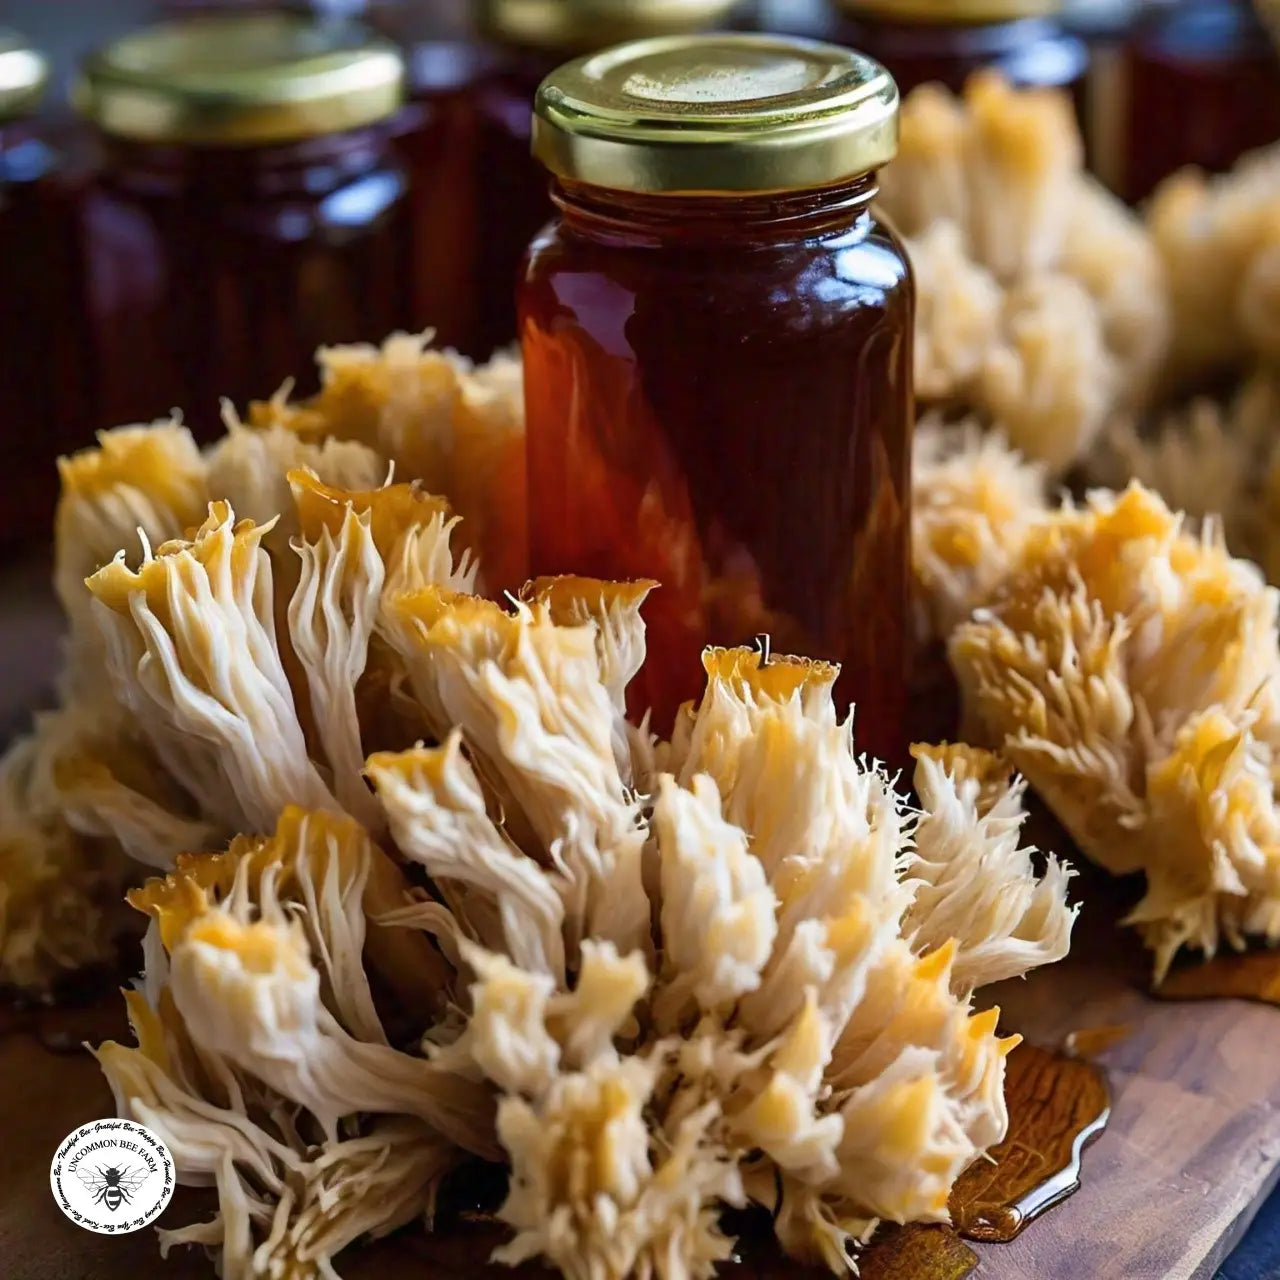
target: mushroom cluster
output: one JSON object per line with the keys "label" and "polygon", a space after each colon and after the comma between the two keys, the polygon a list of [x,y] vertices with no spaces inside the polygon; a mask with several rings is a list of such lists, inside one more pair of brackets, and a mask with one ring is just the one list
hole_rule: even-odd
{"label": "mushroom cluster", "polygon": [[1213,521],[1194,532],[1154,494],[1136,483],[1120,494],[1098,491],[1081,507],[1066,505],[1032,523],[995,591],[950,635],[949,654],[964,697],[968,733],[993,745],[1023,773],[1087,855],[1116,874],[1144,873],[1148,892],[1130,915],[1154,953],[1158,980],[1183,945],[1213,954],[1223,939],[1239,948],[1249,935],[1280,942],[1280,814],[1275,793],[1280,771],[1280,596],[1252,563],[1231,557]]}
{"label": "mushroom cluster", "polygon": [[[496,591],[522,581],[523,427],[519,362],[503,357],[482,368],[427,347],[424,338],[396,334],[380,348],[359,346],[320,352],[322,391],[302,404],[278,398],[252,407],[243,425],[228,406],[226,435],[202,452],[179,420],[104,432],[97,446],[60,461],[62,489],[55,525],[54,585],[69,626],[58,710],[39,716],[33,734],[9,749],[0,767],[0,984],[39,990],[65,970],[109,959],[122,885],[138,878],[138,865],[168,868],[175,850],[213,847],[240,831],[269,831],[276,816],[253,777],[254,753],[270,750],[287,762],[262,766],[301,788],[291,799],[307,804],[335,787],[359,795],[359,757],[345,760],[336,782],[321,783],[300,757],[304,739],[286,725],[285,704],[297,705],[299,722],[338,752],[352,747],[337,740],[361,667],[343,673],[335,629],[344,632],[350,655],[367,642],[375,654],[359,697],[375,682],[381,641],[359,631],[364,621],[324,612],[333,603],[318,595],[298,597],[298,631],[288,636],[290,602],[298,588],[317,593],[332,556],[354,555],[344,573],[385,575],[431,569],[447,525],[459,537],[448,505],[415,488],[393,487],[402,507],[382,493],[376,535],[385,541],[387,520],[418,529],[409,561],[375,568],[366,542],[339,552],[326,485],[371,494],[396,474],[450,494],[473,536],[451,582],[463,590],[477,585],[476,557],[492,565],[486,583]],[[142,608],[191,634],[199,658],[181,659],[152,632],[137,633],[135,615]],[[244,645],[263,665],[249,678],[216,664],[204,674],[218,683],[211,702],[194,684],[198,671]],[[249,715],[248,729],[229,720],[216,699]],[[141,686],[118,678],[136,662],[146,671]],[[199,604],[166,595],[183,583]],[[232,619],[249,590],[255,610]],[[184,551],[167,555],[166,545],[185,536]],[[237,532],[237,519],[253,520],[253,532]],[[155,565],[182,565],[173,577]],[[325,651],[318,667],[303,664]]]}
{"label": "mushroom cluster", "polygon": [[[428,1209],[441,1177],[469,1157],[504,1162],[511,1182],[499,1217],[513,1232],[498,1260],[544,1259],[568,1276],[709,1276],[734,1245],[719,1227],[722,1208],[756,1203],[771,1209],[782,1247],[843,1272],[877,1221],[944,1221],[954,1178],[1005,1133],[1004,1059],[1018,1038],[997,1035],[998,1010],[973,1011],[972,990],[1062,957],[1069,943],[1068,871],[1051,856],[1039,877],[1020,838],[1022,785],[994,755],[962,747],[918,750],[919,813],[854,747],[831,702],[832,666],[738,650],[707,652],[707,691],[666,743],[623,721],[617,697],[643,654],[642,587],[562,579],[534,587],[512,610],[433,584],[389,598],[391,645],[431,744],[371,754],[364,767],[377,812],[364,822],[338,809],[283,808],[270,836],[238,836],[224,852],[187,855],[129,896],[149,918],[146,973],[127,998],[138,1047],[105,1044],[98,1053],[120,1110],[166,1138],[183,1181],[217,1186],[218,1217],[163,1237],[214,1249],[225,1277],[260,1277],[319,1267],[356,1236],[386,1232]],[[379,1194],[343,1197],[338,1188],[356,1183]]]}
{"label": "mushroom cluster", "polygon": [[1170,291],[1172,324],[1169,369],[1172,382],[1193,387],[1209,378],[1280,364],[1280,148],[1279,144],[1245,155],[1230,173],[1211,177],[1191,168],[1168,177],[1153,195],[1144,216],[1165,268]]}
{"label": "mushroom cluster", "polygon": [[927,405],[974,414],[986,425],[997,429],[1022,453],[1058,476],[1084,455],[1110,417],[1145,406],[1165,356],[1171,320],[1163,264],[1143,223],[1084,171],[1080,138],[1068,97],[1055,91],[1015,89],[993,71],[971,76],[960,98],[933,84],[915,89],[902,104],[899,156],[881,173],[880,205],[906,240],[918,286],[916,381],[918,397]]}
{"label": "mushroom cluster", "polygon": [[1172,401],[1143,421],[1121,416],[1107,425],[1084,469],[1091,482],[1119,488],[1133,477],[1157,490],[1169,503],[1195,517],[1220,518],[1230,549],[1259,563],[1271,582],[1280,582],[1280,456],[1275,443],[1280,424],[1280,144],[1245,156],[1232,172],[1212,178],[1192,169],[1173,175],[1156,190],[1145,215],[1171,287],[1173,339],[1162,381],[1169,394],[1196,393],[1190,401]]}
{"label": "mushroom cluster", "polygon": [[[122,882],[145,924],[144,972],[126,998],[137,1045],[105,1044],[97,1052],[120,1111],[164,1136],[183,1182],[216,1189],[217,1215],[161,1239],[208,1248],[230,1280],[332,1272],[343,1247],[426,1216],[443,1176],[477,1158],[507,1169],[503,1262],[539,1257],[571,1277],[707,1277],[734,1247],[720,1217],[725,1206],[764,1205],[786,1250],[846,1271],[877,1221],[943,1221],[956,1176],[1005,1135],[1004,1061],[1014,1042],[973,991],[1064,956],[1074,918],[1065,866],[1023,845],[1023,784],[997,756],[962,746],[917,749],[916,803],[854,749],[852,718],[836,716],[833,665],[742,650],[708,650],[705,694],[683,708],[669,741],[627,717],[625,691],[646,661],[641,605],[655,585],[562,578],[531,581],[501,603],[479,592],[486,548],[504,513],[477,500],[480,536],[411,474],[448,471],[478,418],[493,468],[518,427],[518,410],[494,377],[399,339],[380,352],[336,353],[316,401],[259,406],[203,454],[177,422],[120,430],[64,464],[56,578],[72,625],[62,699],[0,772],[14,796],[3,839],[30,836],[28,865],[6,860],[5,976],[36,983],[108,937],[105,916]],[[440,379],[436,416],[407,430],[391,386]],[[21,894],[13,865],[33,870]]]}

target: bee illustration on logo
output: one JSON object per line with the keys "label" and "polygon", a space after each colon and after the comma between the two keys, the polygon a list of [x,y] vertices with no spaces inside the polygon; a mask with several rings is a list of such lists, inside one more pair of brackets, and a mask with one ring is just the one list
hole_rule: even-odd
{"label": "bee illustration on logo", "polygon": [[150,1174],[144,1166],[134,1170],[127,1167],[105,1166],[95,1170],[83,1167],[77,1168],[76,1172],[84,1184],[94,1195],[94,1204],[104,1204],[110,1212],[115,1212],[124,1204],[131,1204],[133,1195]]}

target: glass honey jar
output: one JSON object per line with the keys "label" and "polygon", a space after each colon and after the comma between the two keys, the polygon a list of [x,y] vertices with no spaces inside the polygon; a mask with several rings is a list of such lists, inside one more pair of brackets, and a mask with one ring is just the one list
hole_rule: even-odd
{"label": "glass honey jar", "polygon": [[1163,178],[1185,165],[1196,165],[1211,172],[1226,172],[1244,152],[1280,140],[1280,55],[1250,0],[1183,0],[1179,3],[1154,6],[1138,21],[1129,42],[1126,61],[1123,158],[1117,186],[1131,202],[1145,198]]}
{"label": "glass honey jar", "polygon": [[567,58],[631,39],[690,33],[719,25],[734,9],[734,0],[478,0],[478,24],[493,56],[472,87],[477,142],[475,207],[476,287],[481,306],[473,354],[481,358],[516,339],[514,288],[519,265],[530,239],[554,214],[544,173],[530,154],[530,122],[535,92],[543,79]]}
{"label": "glass honey jar", "polygon": [[970,74],[981,68],[995,68],[1017,87],[1066,88],[1079,98],[1088,64],[1088,47],[1060,23],[1061,0],[839,0],[834,38],[879,60],[890,71],[904,94],[923,82],[939,82],[958,92]]}
{"label": "glass honey jar", "polygon": [[81,397],[83,361],[78,343],[81,309],[78,303],[74,188],[65,178],[60,146],[36,116],[50,72],[44,56],[16,33],[0,29],[0,260],[3,264],[3,286],[0,290],[0,544],[47,539],[57,488],[56,456],[84,444],[87,430]]}
{"label": "glass honey jar", "polygon": [[537,94],[533,149],[550,172],[559,217],[532,242],[517,295],[525,374],[532,572],[657,579],[662,585],[646,604],[650,659],[632,690],[634,712],[652,708],[657,729],[668,729],[679,704],[702,690],[701,650],[708,644],[740,644],[767,633],[773,649],[841,661],[839,696],[858,701],[858,744],[897,763],[904,759],[914,289],[903,247],[872,211],[877,171],[896,152],[898,93],[883,67],[847,49],[779,36],[723,35],[638,42],[570,63],[549,76]]}
{"label": "glass honey jar", "polygon": [[221,396],[238,405],[270,394],[289,376],[310,379],[318,345],[378,339],[413,320],[406,266],[408,251],[407,178],[394,155],[389,124],[403,100],[403,61],[395,46],[358,25],[282,13],[207,15],[166,22],[126,36],[87,59],[74,90],[75,105],[96,128],[103,160],[83,204],[95,417],[99,427],[150,419],[178,407],[200,437],[218,432]]}

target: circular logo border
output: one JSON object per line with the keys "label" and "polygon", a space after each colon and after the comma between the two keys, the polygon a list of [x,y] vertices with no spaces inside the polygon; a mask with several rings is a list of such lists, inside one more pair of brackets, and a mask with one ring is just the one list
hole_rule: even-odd
{"label": "circular logo border", "polygon": [[[133,1121],[109,1117],[79,1127],[66,1137],[56,1150],[50,1165],[50,1185],[55,1202],[66,1217],[81,1228],[100,1234],[116,1235],[133,1233],[152,1223],[170,1203],[176,1183],[173,1158],[165,1142],[153,1131]],[[113,1146],[153,1167],[149,1169],[146,1184],[138,1188],[139,1198],[130,1205],[132,1211],[118,1222],[94,1213],[92,1199],[87,1210],[79,1204],[89,1192],[77,1174],[78,1156],[89,1155],[88,1143],[100,1144],[107,1152]],[[68,1188],[79,1188],[69,1196]]]}

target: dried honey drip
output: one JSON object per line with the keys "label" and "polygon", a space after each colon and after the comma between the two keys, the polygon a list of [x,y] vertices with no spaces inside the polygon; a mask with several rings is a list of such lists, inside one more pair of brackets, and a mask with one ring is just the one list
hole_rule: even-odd
{"label": "dried honey drip", "polygon": [[978,1241],[1005,1242],[1015,1239],[1030,1222],[1080,1188],[1081,1150],[1104,1129],[1110,1115],[1110,1096],[1104,1073],[1091,1063],[1023,1043],[1007,1060],[1006,1082],[1009,1128],[1006,1139],[989,1151],[993,1163],[978,1161],[957,1181],[950,1199],[951,1218],[961,1236]]}
{"label": "dried honey drip", "polygon": [[1094,1059],[1125,1040],[1132,1034],[1133,1028],[1131,1024],[1113,1024],[1080,1029],[1072,1032],[1064,1039],[1063,1052],[1069,1057],[1079,1059]]}
{"label": "dried honey drip", "polygon": [[[878,1227],[869,1243],[857,1253],[858,1280],[962,1280],[976,1269],[980,1257],[947,1225],[913,1223],[901,1226],[887,1221]],[[717,1269],[716,1280],[819,1280],[828,1273],[817,1264],[803,1264],[781,1252],[768,1227],[768,1217],[751,1210],[745,1215],[731,1211],[725,1215],[739,1239],[732,1260]]]}
{"label": "dried honey drip", "polygon": [[978,1264],[979,1256],[948,1227],[911,1225],[894,1228],[876,1239],[859,1258],[859,1280],[960,1280],[974,1271]]}
{"label": "dried honey drip", "polygon": [[1222,955],[1202,964],[1189,965],[1176,970],[1151,991],[1154,996],[1165,1000],[1221,998],[1247,999],[1280,1006],[1280,951],[1257,951],[1240,954]]}
{"label": "dried honey drip", "polygon": [[[421,1237],[403,1234],[372,1249],[354,1265],[353,1280],[376,1276],[388,1264],[406,1265],[411,1260],[435,1280],[503,1280],[511,1275],[509,1269],[486,1260],[507,1237],[500,1225],[473,1212],[449,1215],[437,1232]],[[866,1249],[859,1254],[859,1280],[962,1280],[977,1268],[979,1255],[946,1226],[892,1225],[880,1230]],[[829,1274],[822,1267],[801,1264],[781,1253],[774,1242],[758,1236],[743,1241],[733,1260],[717,1269],[719,1280],[817,1280]],[[552,1280],[555,1272],[528,1262],[517,1273],[526,1280]]]}
{"label": "dried honey drip", "polygon": [[[442,1190],[435,1231],[423,1239],[402,1236],[397,1243],[417,1261],[431,1264],[431,1274],[443,1280],[498,1280],[511,1274],[506,1268],[486,1260],[507,1239],[507,1231],[471,1192],[478,1184],[457,1174]],[[977,1268],[980,1256],[948,1226],[885,1223],[858,1256],[858,1280],[962,1280]],[[816,1280],[829,1274],[822,1266],[802,1264],[782,1253],[770,1231],[767,1215],[754,1209],[745,1213],[729,1213],[739,1243],[731,1260],[716,1269],[720,1280]],[[533,1280],[552,1276],[556,1273],[527,1263],[519,1274]]]}

